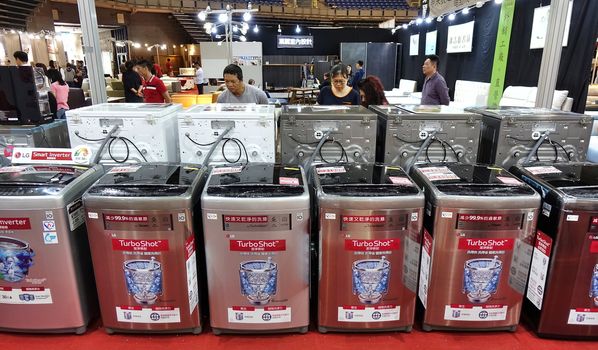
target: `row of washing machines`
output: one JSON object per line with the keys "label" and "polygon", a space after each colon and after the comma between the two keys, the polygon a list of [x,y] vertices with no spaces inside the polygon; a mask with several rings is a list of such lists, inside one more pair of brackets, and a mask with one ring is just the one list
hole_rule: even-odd
{"label": "row of washing machines", "polygon": [[579,163],[537,163],[512,167],[511,173],[498,166],[446,162],[414,165],[410,175],[395,165],[343,163],[320,164],[304,172],[302,166],[256,163],[208,168],[194,165],[155,163],[102,167],[27,165],[0,167],[0,328],[6,331],[83,333],[99,310],[107,332],[201,332],[202,316],[209,310],[210,325],[215,333],[237,332],[244,333],[307,331],[312,316],[320,331],[410,331],[419,304],[425,330],[515,330],[522,312],[540,335],[559,337],[594,337],[598,336],[598,165]]}

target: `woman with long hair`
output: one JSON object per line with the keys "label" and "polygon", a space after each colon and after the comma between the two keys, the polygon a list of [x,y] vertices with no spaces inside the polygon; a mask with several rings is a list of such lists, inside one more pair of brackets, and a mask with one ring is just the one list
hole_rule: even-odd
{"label": "woman with long hair", "polygon": [[367,107],[370,105],[388,105],[388,102],[385,96],[384,92],[384,88],[379,78],[375,76],[368,76],[357,84],[360,92],[361,102],[361,106]]}

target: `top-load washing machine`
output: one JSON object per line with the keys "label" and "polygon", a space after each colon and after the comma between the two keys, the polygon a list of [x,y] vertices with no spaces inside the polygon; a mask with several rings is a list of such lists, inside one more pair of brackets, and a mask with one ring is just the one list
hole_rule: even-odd
{"label": "top-load washing machine", "polygon": [[411,177],[424,189],[426,196],[423,242],[418,295],[424,308],[423,329],[486,330],[515,330],[519,320],[530,263],[540,197],[531,187],[520,181],[502,168],[478,165],[452,164],[423,164],[415,167]]}
{"label": "top-load washing machine", "polygon": [[158,104],[124,103],[113,104],[105,103],[71,110],[66,112],[71,147],[86,145],[91,149],[93,156],[97,153],[105,139],[112,131],[112,135],[108,140],[103,151],[101,162],[107,164],[151,162],[179,162],[177,122],[177,112],[183,109],[180,104]]}
{"label": "top-load washing machine", "polygon": [[40,125],[0,125],[0,146],[1,156],[8,158],[12,157],[12,152],[15,147],[21,147],[32,148],[36,147],[55,148],[69,148],[70,145],[66,120],[54,120],[53,122]]}
{"label": "top-load washing machine", "polygon": [[[377,120],[374,113],[361,106],[311,106],[289,105],[283,107],[280,126],[281,152],[281,163],[286,164],[307,164],[311,158],[315,163],[335,163],[343,161],[361,163],[373,163],[375,159]],[[315,153],[320,143],[320,150]]]}
{"label": "top-load washing machine", "polygon": [[539,164],[513,167],[511,171],[537,190],[543,197],[542,209],[538,221],[538,226],[524,308],[524,317],[530,321],[535,331],[541,336],[567,338],[598,338],[598,164],[584,163],[562,163],[560,164]]}
{"label": "top-load washing machine", "polygon": [[485,164],[495,164],[506,169],[516,164],[521,164],[531,162],[574,161],[585,161],[591,134],[593,120],[590,116],[564,111],[534,108],[508,107],[500,107],[496,109],[478,108],[467,108],[468,111],[482,115],[483,119],[480,147],[478,154],[478,162]]}
{"label": "top-load washing machine", "polygon": [[[203,164],[211,148],[215,147],[208,164],[216,164],[258,162],[275,163],[275,131],[276,127],[274,106],[247,104],[214,104],[212,105],[197,105],[178,114],[178,121],[180,158],[181,162]],[[216,144],[217,137],[228,130],[223,139]]]}
{"label": "top-load washing machine", "polygon": [[375,164],[348,165],[344,164],[324,165],[314,167],[314,178],[317,195],[319,231],[318,326],[321,332],[334,331],[372,331],[411,330],[414,320],[423,217],[424,195],[403,170],[398,167]]}
{"label": "top-load washing machine", "polygon": [[203,260],[203,249],[196,250],[196,241],[201,239],[201,228],[193,214],[198,204],[204,180],[204,169],[179,164],[158,163],[113,167],[84,194],[84,202],[92,256],[103,324],[108,333],[119,332],[176,333],[186,332],[201,333],[198,274],[197,262]]}
{"label": "top-load washing machine", "polygon": [[414,163],[439,162],[459,162],[471,164],[476,162],[477,158],[481,124],[481,116],[455,107],[443,106],[396,105],[398,106],[373,106],[369,108],[378,114],[378,144],[375,161],[387,164],[399,165],[409,172]]}
{"label": "top-load washing machine", "polygon": [[309,247],[310,198],[304,175],[300,167],[292,167],[260,163],[252,163],[244,166],[214,167],[205,187],[202,197],[202,206],[211,325],[215,333],[241,333],[306,332],[309,324],[309,286],[310,270]]}
{"label": "top-load washing machine", "polygon": [[104,172],[100,166],[91,167],[63,165],[20,165],[0,168],[0,315],[0,329],[5,331],[28,332],[72,332],[80,334],[85,332],[90,321],[98,315],[97,301],[81,196]]}

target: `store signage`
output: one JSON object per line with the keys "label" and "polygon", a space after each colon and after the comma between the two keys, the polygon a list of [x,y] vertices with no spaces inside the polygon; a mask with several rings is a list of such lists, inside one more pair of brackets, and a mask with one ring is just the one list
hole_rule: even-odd
{"label": "store signage", "polygon": [[64,164],[87,165],[91,163],[92,153],[88,146],[80,145],[73,149],[67,148],[23,148],[17,147],[13,149],[12,156],[12,164]]}
{"label": "store signage", "polygon": [[314,44],[313,36],[295,36],[277,35],[277,48],[313,48],[313,42]]}
{"label": "store signage", "polygon": [[447,48],[446,52],[450,53],[472,52],[472,47],[474,28],[475,21],[471,21],[460,25],[448,26]]}
{"label": "store signage", "polygon": [[428,0],[428,6],[431,17],[436,17],[450,13],[452,13],[464,8],[476,5],[480,0]]}
{"label": "store signage", "polygon": [[[542,49],[544,48],[546,36],[548,28],[548,22],[550,9],[550,5],[547,6],[539,7],[534,10],[531,38],[530,39],[530,49]],[[570,0],[569,3],[562,46],[566,47],[568,43],[568,39],[573,5],[573,0]]]}
{"label": "store signage", "polygon": [[415,56],[419,55],[419,34],[415,34],[410,36],[410,44],[409,48],[410,56]]}
{"label": "store signage", "polygon": [[515,6],[515,0],[505,0],[502,5],[500,15],[492,71],[488,101],[487,105],[490,107],[498,107],[501,97],[502,97],[508,57],[513,18]]}
{"label": "store signage", "polygon": [[437,31],[431,31],[433,32],[428,32],[426,33],[425,54],[428,55],[432,55],[436,54],[437,33]]}

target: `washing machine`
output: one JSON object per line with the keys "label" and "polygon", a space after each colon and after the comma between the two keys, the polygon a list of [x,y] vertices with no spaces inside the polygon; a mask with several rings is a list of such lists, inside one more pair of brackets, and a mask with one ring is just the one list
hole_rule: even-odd
{"label": "washing machine", "polygon": [[510,107],[500,107],[496,109],[478,108],[469,108],[465,110],[483,115],[480,147],[478,154],[478,162],[485,164],[495,164],[506,169],[516,164],[523,164],[527,162],[580,161],[585,161],[589,146],[593,120],[591,116],[564,111],[534,108]]}
{"label": "washing machine", "polygon": [[[280,128],[281,150],[281,164],[296,164],[305,165],[311,159],[317,163],[334,163],[344,161],[351,163],[371,163],[375,162],[377,119],[374,113],[361,106],[311,106],[289,105],[282,108]],[[321,140],[323,143],[318,154],[313,154]]]}
{"label": "washing machine", "polygon": [[415,163],[438,162],[460,162],[470,164],[476,163],[479,144],[481,124],[481,115],[465,111],[459,108],[443,106],[396,105],[398,106],[369,106],[378,116],[378,145],[376,153],[376,161],[388,164],[397,165],[409,170]]}
{"label": "washing machine", "polygon": [[538,220],[538,226],[524,308],[524,318],[529,320],[533,328],[540,336],[566,338],[598,338],[598,164],[586,163],[552,163],[513,167],[511,171],[539,192],[543,199],[541,214]]}
{"label": "washing machine", "polygon": [[180,158],[182,162],[202,164],[214,144],[216,138],[228,129],[230,129],[221,142],[216,147],[209,160],[209,164],[217,164],[257,162],[274,163],[275,159],[275,131],[276,127],[274,106],[247,104],[214,104],[212,105],[196,105],[178,114],[178,121]]}
{"label": "washing machine", "polygon": [[413,179],[422,187],[426,196],[423,238],[418,295],[424,309],[423,329],[427,331],[435,329],[470,330],[515,330],[519,321],[532,253],[540,197],[532,188],[520,181],[502,168],[473,164],[437,164],[417,165],[412,173]]}
{"label": "washing machine", "polygon": [[318,201],[319,243],[318,323],[319,332],[336,331],[358,332],[365,331],[410,331],[414,322],[423,218],[424,195],[401,168],[379,164],[348,165],[344,164],[323,165],[314,166],[314,178]]}
{"label": "washing machine", "polygon": [[100,166],[93,167],[62,165],[20,165],[0,168],[0,315],[0,329],[4,331],[40,333],[84,333],[90,322],[99,314],[83,208],[81,197],[84,191],[104,173]]}
{"label": "washing machine", "polygon": [[86,145],[91,148],[92,154],[96,154],[105,138],[112,132],[112,136],[104,147],[101,163],[117,165],[122,163],[161,162],[179,162],[177,119],[177,112],[182,111],[182,106],[178,104],[105,103],[67,111],[66,114],[70,141],[73,148],[80,145]]}
{"label": "washing machine", "polygon": [[0,147],[4,149],[2,155],[7,158],[12,158],[12,150],[16,147],[35,148],[33,147],[56,148],[69,148],[70,145],[66,120],[55,120],[50,123],[39,125],[0,125]]}
{"label": "washing machine", "polygon": [[108,333],[122,332],[174,333],[191,332],[196,334],[201,332],[199,298],[198,265],[203,253],[197,251],[196,238],[200,238],[200,226],[195,220],[193,212],[198,204],[204,179],[204,169],[185,165],[164,163],[148,163],[141,165],[129,165],[112,168],[86,192],[83,198],[103,325]]}
{"label": "washing machine", "polygon": [[252,333],[307,332],[309,320],[310,257],[309,253],[310,215],[310,197],[303,172],[300,167],[292,167],[261,163],[252,163],[242,166],[226,166],[213,168],[202,195],[202,209],[205,244],[211,328],[215,334],[228,333]]}

